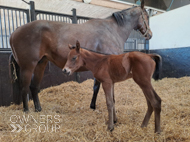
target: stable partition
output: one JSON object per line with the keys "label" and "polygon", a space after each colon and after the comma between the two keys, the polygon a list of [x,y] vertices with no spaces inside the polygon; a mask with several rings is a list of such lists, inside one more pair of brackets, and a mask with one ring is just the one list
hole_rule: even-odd
{"label": "stable partition", "polygon": [[153,37],[152,38],[149,42],[149,48],[151,53],[156,53],[160,54],[163,58],[163,77],[177,77],[190,76],[190,61],[189,63],[190,55],[190,30],[189,26],[190,20],[190,5],[189,5],[182,7],[150,18],[150,27],[153,33]]}

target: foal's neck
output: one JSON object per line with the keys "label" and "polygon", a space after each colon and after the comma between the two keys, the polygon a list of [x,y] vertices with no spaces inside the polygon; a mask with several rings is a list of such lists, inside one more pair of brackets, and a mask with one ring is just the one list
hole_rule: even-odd
{"label": "foal's neck", "polygon": [[86,68],[94,73],[96,68],[98,68],[100,64],[99,64],[102,60],[107,58],[109,55],[106,55],[93,52],[89,51],[85,49],[82,49],[80,54],[81,54],[82,59],[84,63],[84,65]]}

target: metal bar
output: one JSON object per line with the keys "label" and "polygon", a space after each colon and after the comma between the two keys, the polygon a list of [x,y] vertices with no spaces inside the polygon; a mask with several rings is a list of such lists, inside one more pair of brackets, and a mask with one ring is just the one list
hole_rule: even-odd
{"label": "metal bar", "polygon": [[72,9],[73,15],[72,20],[72,24],[77,24],[77,18],[76,13],[76,9],[74,9],[76,8]]}
{"label": "metal bar", "polygon": [[38,14],[39,18],[39,20],[41,20],[41,16],[40,15],[42,14]]}
{"label": "metal bar", "polygon": [[30,1],[29,6],[30,4],[30,8],[31,20],[32,21],[36,20],[35,8],[35,4],[34,1]]}
{"label": "metal bar", "polygon": [[23,14],[23,24],[25,24],[25,20],[24,11]]}
{"label": "metal bar", "polygon": [[[5,30],[5,36],[7,36],[6,23],[5,13],[5,9],[3,9],[4,17]],[[5,37],[6,41],[6,49],[8,44],[7,38],[8,37]]]}
{"label": "metal bar", "polygon": [[13,32],[14,30],[14,21],[13,10],[11,10],[12,20]]}
{"label": "metal bar", "polygon": [[[39,10],[34,10],[38,13],[41,13],[51,15],[56,15],[68,17],[72,17],[72,15],[70,15],[59,13],[51,12]],[[84,16],[84,18],[85,18],[85,17]]]}
{"label": "metal bar", "polygon": [[51,21],[53,21],[53,15],[51,15]]}
{"label": "metal bar", "polygon": [[[10,21],[9,10],[7,10],[8,18],[9,31],[9,37],[10,39],[11,32],[10,25]],[[10,43],[8,42],[7,48],[8,48]]]}
{"label": "metal bar", "polygon": [[22,25],[21,22],[21,17],[20,12],[19,10],[19,15],[20,27]]}
{"label": "metal bar", "polygon": [[27,19],[27,23],[31,22],[30,21],[30,19],[29,10],[26,11]]}
{"label": "metal bar", "polygon": [[27,9],[17,8],[5,6],[0,6],[1,9],[5,9],[14,10],[23,11],[27,11]]}
{"label": "metal bar", "polygon": [[16,23],[16,29],[18,26],[17,15],[17,11],[15,10]]}
{"label": "metal bar", "polygon": [[1,8],[0,10],[0,21],[1,33],[1,38],[2,44],[2,48],[4,48],[4,43],[3,36],[2,23],[1,12]]}

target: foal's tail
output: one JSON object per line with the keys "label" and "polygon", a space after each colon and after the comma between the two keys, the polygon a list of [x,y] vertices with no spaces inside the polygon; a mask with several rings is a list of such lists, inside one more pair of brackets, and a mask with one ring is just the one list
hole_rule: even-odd
{"label": "foal's tail", "polygon": [[156,66],[155,71],[153,77],[156,81],[157,80],[161,78],[162,64],[162,57],[160,55],[156,54],[149,54],[150,57],[156,62]]}

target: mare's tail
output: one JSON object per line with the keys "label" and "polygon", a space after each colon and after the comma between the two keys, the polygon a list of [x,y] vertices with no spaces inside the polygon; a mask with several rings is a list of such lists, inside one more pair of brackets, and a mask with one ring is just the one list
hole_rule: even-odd
{"label": "mare's tail", "polygon": [[157,80],[161,78],[162,64],[162,57],[160,55],[156,54],[149,54],[150,57],[156,62],[156,66],[155,71],[153,75],[153,77],[156,81]]}
{"label": "mare's tail", "polygon": [[20,94],[20,90],[19,77],[19,73],[20,69],[16,61],[13,56],[13,54],[11,54],[9,58],[9,74],[11,81],[13,92],[13,103],[18,104],[22,103],[21,102],[21,96],[19,96]]}

